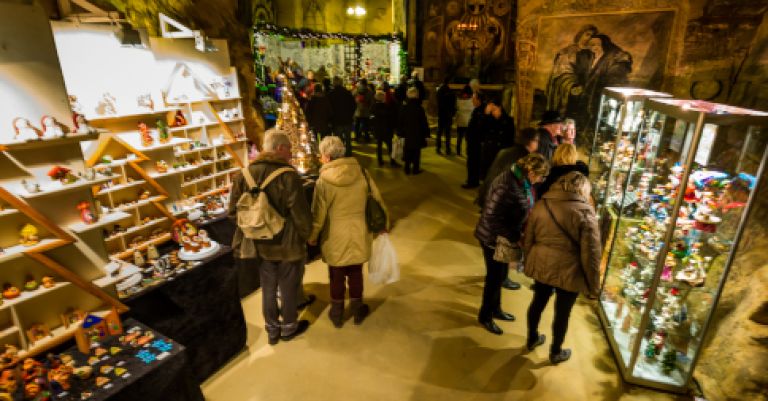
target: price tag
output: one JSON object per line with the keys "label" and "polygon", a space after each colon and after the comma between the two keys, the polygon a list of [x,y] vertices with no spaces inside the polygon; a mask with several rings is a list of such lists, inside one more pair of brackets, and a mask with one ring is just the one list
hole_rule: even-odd
{"label": "price tag", "polygon": [[126,379],[130,378],[132,375],[129,373],[127,373],[123,375],[122,374],[121,378]]}
{"label": "price tag", "polygon": [[107,389],[114,387],[113,386],[113,385],[114,384],[111,383],[107,384],[102,388]]}
{"label": "price tag", "polygon": [[157,359],[160,360],[161,360],[169,356],[170,354],[168,352],[164,352],[162,353],[157,355]]}

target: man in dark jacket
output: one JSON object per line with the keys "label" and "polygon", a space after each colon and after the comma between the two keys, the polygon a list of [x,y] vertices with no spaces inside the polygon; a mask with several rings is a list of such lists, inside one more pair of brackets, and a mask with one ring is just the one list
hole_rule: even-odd
{"label": "man in dark jacket", "polygon": [[355,99],[351,92],[344,87],[341,77],[334,77],[333,81],[334,87],[328,95],[329,100],[333,111],[331,122],[334,135],[338,136],[344,140],[347,156],[352,156],[352,150],[351,129],[356,107]]}
{"label": "man in dark jacket", "polygon": [[418,72],[414,71],[412,74],[412,78],[408,85],[411,87],[415,87],[418,91],[418,99],[423,103],[427,98],[427,92],[423,82],[419,78]]}
{"label": "man in dark jacket", "polygon": [[473,104],[475,107],[472,113],[467,129],[466,137],[467,145],[467,179],[465,183],[460,186],[466,189],[478,188],[480,181],[480,172],[481,146],[483,137],[483,133],[481,129],[481,122],[484,116],[485,104],[479,92],[473,93]]}
{"label": "man in dark jacket", "polygon": [[374,97],[375,102],[371,110],[372,119],[371,123],[377,144],[377,160],[380,167],[384,165],[383,154],[383,145],[385,145],[390,159],[390,165],[393,167],[399,167],[399,164],[391,157],[392,149],[392,143],[394,131],[397,124],[397,106],[394,102],[386,103],[386,94],[382,91],[377,91]]}
{"label": "man in dark jacket", "polygon": [[317,85],[314,90],[314,92],[309,101],[306,111],[306,117],[309,127],[317,136],[318,143],[323,137],[329,135],[331,127],[330,124],[333,114],[333,110],[330,102],[324,91],[323,86]]}
{"label": "man in dark jacket", "polygon": [[394,95],[396,100],[398,104],[398,106],[402,106],[406,99],[406,94],[408,87],[408,78],[406,75],[402,75],[400,81],[399,85],[395,88]]}
{"label": "man in dark jacket", "polygon": [[[305,320],[298,321],[297,302],[297,290],[303,278],[304,262],[306,255],[306,243],[312,228],[312,217],[309,205],[305,196],[301,178],[288,162],[292,158],[290,138],[284,133],[274,130],[265,135],[262,155],[247,168],[256,186],[260,185],[271,174],[282,167],[292,169],[279,175],[264,189],[276,211],[285,218],[285,224],[278,239],[270,241],[257,241],[245,237],[240,227],[236,227],[232,244],[234,257],[258,265],[263,298],[263,311],[269,344],[274,345],[280,340],[288,341],[307,330],[309,323]],[[242,195],[252,189],[245,176],[241,174],[233,182],[229,208],[229,216],[236,221],[238,212],[237,205]],[[278,287],[281,293],[281,307],[278,307],[277,296]]]}
{"label": "man in dark jacket", "polygon": [[512,146],[515,142],[515,130],[514,119],[505,112],[501,104],[501,98],[496,94],[490,96],[486,105],[482,126],[484,136],[481,148],[480,177],[486,176],[489,169],[499,151]]}
{"label": "man in dark jacket", "polygon": [[539,139],[539,146],[538,153],[542,154],[549,162],[552,158],[553,154],[558,145],[562,142],[562,128],[563,120],[558,111],[548,110],[543,113],[539,126],[548,132],[545,134],[542,130]]}
{"label": "man in dark jacket", "polygon": [[436,152],[441,155],[441,137],[445,134],[445,141],[446,155],[451,155],[450,141],[451,131],[451,127],[453,123],[453,119],[457,109],[457,98],[449,86],[450,78],[446,77],[437,91],[438,123],[436,146]]}
{"label": "man in dark jacket", "polygon": [[412,87],[408,89],[407,94],[408,99],[405,106],[401,110],[398,115],[398,135],[405,139],[404,152],[405,172],[407,175],[413,173],[414,175],[421,173],[420,164],[421,149],[425,146],[426,139],[429,135],[429,127],[425,111],[418,97],[418,90]]}

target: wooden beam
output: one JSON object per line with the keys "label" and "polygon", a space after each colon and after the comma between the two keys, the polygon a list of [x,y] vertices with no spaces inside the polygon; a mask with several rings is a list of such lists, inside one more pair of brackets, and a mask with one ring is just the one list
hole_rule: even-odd
{"label": "wooden beam", "polygon": [[[205,103],[208,107],[216,120],[221,127],[230,139],[233,142],[237,140],[236,136],[232,131],[228,124],[223,121],[216,110],[210,102],[206,101]],[[242,169],[244,166],[243,162],[235,150],[228,144],[224,145],[227,152],[232,156],[236,163]]]}
{"label": "wooden beam", "polygon": [[134,161],[131,161],[127,163],[151,186],[161,195],[168,197],[169,193],[161,186],[142,168]]}
{"label": "wooden beam", "polygon": [[72,236],[39,212],[9,192],[4,188],[0,187],[0,199],[13,207],[53,234],[58,238],[68,243],[72,243],[76,241]]}

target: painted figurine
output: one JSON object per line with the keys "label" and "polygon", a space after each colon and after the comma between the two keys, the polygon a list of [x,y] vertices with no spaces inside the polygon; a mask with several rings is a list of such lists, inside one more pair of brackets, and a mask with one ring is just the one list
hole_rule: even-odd
{"label": "painted figurine", "polygon": [[162,120],[158,119],[156,125],[158,132],[158,138],[160,143],[163,144],[168,143],[170,140],[170,135],[168,127]]}
{"label": "painted figurine", "polygon": [[154,244],[150,244],[147,249],[147,258],[150,260],[156,260],[160,258],[159,252]]}
{"label": "painted figurine", "polygon": [[73,174],[70,169],[62,166],[53,166],[47,174],[52,180],[57,180],[64,184],[69,184],[77,181],[78,177]]}
{"label": "painted figurine", "polygon": [[55,279],[51,276],[43,276],[41,279],[41,283],[44,288],[48,289],[54,287],[56,283],[55,284]]}
{"label": "painted figurine", "polygon": [[141,145],[146,148],[152,146],[154,142],[154,139],[151,135],[149,129],[146,124],[142,122],[143,123],[139,123],[138,127],[141,138]]}
{"label": "painted figurine", "polygon": [[41,118],[41,124],[43,128],[43,136],[53,138],[62,138],[65,134],[61,125],[54,117],[46,115]]}
{"label": "painted figurine", "polygon": [[26,141],[37,140],[41,139],[42,134],[39,130],[32,126],[31,122],[25,118],[19,117],[13,120],[13,126],[15,134],[14,139],[22,141]]}
{"label": "painted figurine", "polygon": [[90,203],[86,201],[82,201],[76,206],[79,211],[81,220],[86,224],[92,224],[96,221],[96,217],[92,211]]}
{"label": "painted figurine", "polygon": [[139,251],[135,251],[133,256],[134,258],[134,265],[138,266],[139,267],[144,266],[146,262],[141,252]]}
{"label": "painted figurine", "polygon": [[38,238],[39,231],[34,225],[30,224],[25,224],[20,231],[20,244],[27,246],[31,246],[36,245],[39,241],[39,236]]}
{"label": "painted figurine", "polygon": [[155,166],[158,173],[165,173],[168,171],[169,167],[166,161],[162,160],[160,160],[156,162]]}
{"label": "painted figurine", "polygon": [[182,111],[181,110],[177,110],[174,116],[174,120],[172,126],[175,127],[179,127],[187,125],[187,121]]}
{"label": "painted figurine", "polygon": [[32,291],[36,290],[39,286],[38,282],[35,280],[33,276],[29,275],[25,278],[24,289],[27,291]]}
{"label": "painted figurine", "polygon": [[86,134],[90,133],[94,131],[87,121],[84,115],[73,111],[72,120],[73,118],[73,124],[77,133],[82,134]]}

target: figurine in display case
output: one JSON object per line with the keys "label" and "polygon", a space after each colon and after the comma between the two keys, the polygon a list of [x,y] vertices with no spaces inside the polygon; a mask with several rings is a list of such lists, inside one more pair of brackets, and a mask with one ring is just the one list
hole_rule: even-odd
{"label": "figurine in display case", "polygon": [[13,127],[15,134],[14,139],[21,141],[30,141],[42,139],[42,132],[33,126],[29,120],[21,117],[17,117],[17,118],[13,120]]}
{"label": "figurine in display case", "polygon": [[98,103],[96,109],[96,113],[99,115],[112,115],[117,114],[116,102],[116,98],[111,93],[107,92],[102,95],[102,99]]}
{"label": "figurine in display case", "polygon": [[41,118],[41,124],[43,128],[43,136],[53,138],[60,138],[65,136],[64,130],[59,122],[52,116],[46,115]]}
{"label": "figurine in display case", "polygon": [[147,125],[143,122],[138,124],[138,128],[141,140],[141,145],[146,148],[152,146],[154,142],[154,138],[152,136]]}
{"label": "figurine in display case", "polygon": [[37,228],[33,225],[28,223],[28,224],[24,225],[20,231],[20,244],[26,246],[31,246],[35,245],[39,243],[39,232]]}
{"label": "figurine in display case", "polygon": [[50,330],[47,325],[40,323],[35,323],[30,326],[27,330],[27,336],[31,344],[36,342],[52,336]]}
{"label": "figurine in display case", "polygon": [[164,144],[170,142],[171,138],[169,130],[167,125],[162,120],[158,119],[156,123],[156,125],[158,132],[158,137],[159,143]]}
{"label": "figurine in display case", "polygon": [[90,202],[86,201],[82,201],[78,203],[77,208],[79,210],[80,218],[82,222],[89,225],[95,223],[97,219],[92,211]]}
{"label": "figurine in display case", "polygon": [[177,110],[174,116],[174,118],[173,122],[171,126],[174,127],[179,127],[186,126],[188,123],[186,118],[181,110]]}
{"label": "figurine in display case", "polygon": [[66,167],[60,166],[53,166],[47,174],[52,180],[56,180],[64,184],[70,184],[78,181],[78,177],[72,173],[70,169]]}
{"label": "figurine in display case", "polygon": [[41,283],[44,288],[49,289],[54,287],[56,283],[54,278],[51,276],[43,276],[41,279]]}
{"label": "figurine in display case", "polygon": [[84,115],[77,112],[73,112],[73,117],[72,115],[73,123],[75,129],[78,134],[87,134],[91,133],[95,131],[89,124]]}
{"label": "figurine in display case", "polygon": [[29,291],[33,291],[39,288],[39,284],[34,278],[32,275],[27,275],[25,279],[24,286],[24,290]]}
{"label": "figurine in display case", "polygon": [[139,95],[137,99],[137,105],[140,107],[148,109],[152,111],[154,111],[155,105],[150,93],[146,93],[148,94]]}

